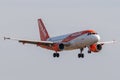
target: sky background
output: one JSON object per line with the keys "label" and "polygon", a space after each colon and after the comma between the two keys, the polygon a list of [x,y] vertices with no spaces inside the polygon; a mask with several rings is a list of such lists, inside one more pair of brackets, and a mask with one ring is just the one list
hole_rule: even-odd
{"label": "sky background", "polygon": [[120,78],[120,55],[119,51],[120,47],[119,48],[120,44],[110,44],[103,46],[103,50],[100,52],[96,54],[87,54],[87,49],[84,50],[85,55],[85,59],[78,59],[77,56],[78,52],[79,54],[79,50],[67,51],[61,52],[60,56],[61,57],[57,59],[52,57],[53,53],[53,51],[51,51],[37,47],[33,45],[23,45],[13,41],[5,41],[1,38],[4,36],[7,36],[15,38],[22,39],[39,40],[39,36],[37,20],[38,18],[42,18],[50,35],[51,36],[55,36],[82,30],[89,29],[93,29],[97,31],[101,37],[101,41],[118,40],[119,42],[120,38],[119,36],[120,34],[120,0],[1,0],[0,3],[0,38],[1,36],[0,43],[0,80],[119,80]]}

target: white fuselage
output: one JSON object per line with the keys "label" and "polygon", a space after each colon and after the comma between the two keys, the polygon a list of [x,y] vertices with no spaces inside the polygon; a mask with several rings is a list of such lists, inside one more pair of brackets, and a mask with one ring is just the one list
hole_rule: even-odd
{"label": "white fuselage", "polygon": [[[71,41],[65,42],[71,44],[69,46],[65,46],[64,50],[69,50],[78,49],[86,47],[88,47],[93,44],[97,43],[100,39],[100,36],[97,34],[89,34],[88,33],[81,35],[76,37],[76,38],[69,40]],[[54,41],[52,42],[62,43],[62,41],[70,35],[72,34],[68,34],[66,35],[61,36],[50,38],[49,37],[48,41]]]}

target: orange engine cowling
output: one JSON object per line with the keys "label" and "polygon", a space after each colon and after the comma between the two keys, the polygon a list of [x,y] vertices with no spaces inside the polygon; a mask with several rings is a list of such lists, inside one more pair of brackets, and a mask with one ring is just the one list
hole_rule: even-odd
{"label": "orange engine cowling", "polygon": [[60,51],[64,50],[64,44],[60,43],[61,44],[54,44],[52,48],[54,48],[52,49],[56,51]]}
{"label": "orange engine cowling", "polygon": [[94,44],[90,46],[89,49],[90,51],[95,52],[100,52],[98,51],[102,50],[102,45],[100,44]]}

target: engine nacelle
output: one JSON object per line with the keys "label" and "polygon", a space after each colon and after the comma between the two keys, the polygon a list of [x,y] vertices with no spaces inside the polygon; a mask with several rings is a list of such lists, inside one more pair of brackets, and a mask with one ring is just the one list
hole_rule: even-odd
{"label": "engine nacelle", "polygon": [[64,50],[64,44],[62,43],[58,44],[54,44],[53,46],[53,50],[58,51],[60,51]]}
{"label": "engine nacelle", "polygon": [[64,44],[60,43],[62,44],[59,44],[59,48],[60,50],[64,50]]}
{"label": "engine nacelle", "polygon": [[100,44],[94,44],[89,47],[90,51],[94,52],[98,52],[102,50],[102,45]]}

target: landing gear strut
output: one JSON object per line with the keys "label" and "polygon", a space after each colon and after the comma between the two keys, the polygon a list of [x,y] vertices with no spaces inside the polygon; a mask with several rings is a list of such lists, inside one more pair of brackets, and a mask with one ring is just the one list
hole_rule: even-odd
{"label": "landing gear strut", "polygon": [[57,57],[58,58],[60,56],[59,53],[53,53],[53,57]]}
{"label": "landing gear strut", "polygon": [[80,51],[79,55],[78,53],[78,58],[84,58],[84,54],[81,52],[83,52],[83,48],[81,48]]}

